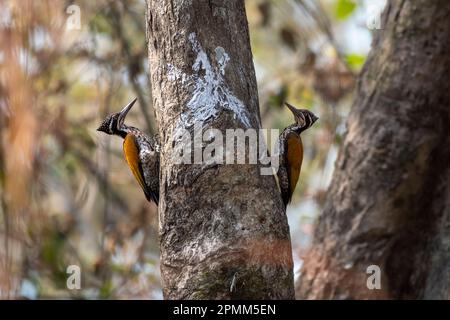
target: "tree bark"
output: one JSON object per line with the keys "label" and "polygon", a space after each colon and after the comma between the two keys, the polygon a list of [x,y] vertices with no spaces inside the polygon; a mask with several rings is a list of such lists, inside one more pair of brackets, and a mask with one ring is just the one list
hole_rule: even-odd
{"label": "tree bark", "polygon": [[225,129],[244,128],[260,128],[259,104],[244,4],[242,0],[221,1],[213,0],[147,0],[147,31],[153,100],[159,129],[161,144],[160,203],[159,207],[161,267],[164,297],[168,299],[294,299],[292,255],[288,223],[274,177],[261,175],[259,165],[244,164],[228,165],[218,163],[200,164],[180,164],[173,159],[186,144],[178,139],[179,133],[188,130],[192,135],[195,125],[201,124],[204,130],[211,128],[220,129],[225,138]]}
{"label": "tree bark", "polygon": [[[336,163],[335,173],[328,192],[325,208],[318,222],[312,248],[306,257],[301,276],[296,288],[298,297],[312,299],[379,298],[450,299],[450,131],[450,22],[450,1],[411,1],[397,0],[389,2],[382,16],[382,30],[376,31],[373,47],[362,73],[357,92],[357,97],[347,123],[348,131]],[[365,271],[369,265],[378,265],[381,270],[381,289],[369,290],[366,284],[368,276]]]}

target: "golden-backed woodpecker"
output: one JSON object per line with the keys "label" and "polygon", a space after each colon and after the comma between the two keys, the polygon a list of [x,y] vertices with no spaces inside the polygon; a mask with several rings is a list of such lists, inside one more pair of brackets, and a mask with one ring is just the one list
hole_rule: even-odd
{"label": "golden-backed woodpecker", "polygon": [[160,148],[157,136],[153,137],[146,134],[137,128],[125,125],[124,122],[127,114],[135,103],[137,99],[134,99],[119,112],[108,116],[105,119],[97,130],[107,134],[120,136],[124,139],[123,146],[124,156],[134,176],[143,190],[148,201],[153,201],[157,206],[159,201],[159,152]]}
{"label": "golden-backed woodpecker", "polygon": [[303,146],[300,134],[313,125],[318,118],[312,112],[305,109],[298,109],[287,103],[285,104],[293,114],[296,122],[284,129],[280,136],[278,141],[279,145],[279,168],[277,174],[281,191],[281,195],[285,206],[290,202],[299,178],[303,157]]}

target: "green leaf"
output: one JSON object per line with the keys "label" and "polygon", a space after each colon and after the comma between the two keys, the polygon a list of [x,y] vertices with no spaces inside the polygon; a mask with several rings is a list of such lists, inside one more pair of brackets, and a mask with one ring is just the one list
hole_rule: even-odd
{"label": "green leaf", "polygon": [[363,55],[357,54],[348,54],[346,57],[347,62],[350,67],[355,70],[356,70],[360,69],[363,65],[366,59],[367,58]]}
{"label": "green leaf", "polygon": [[336,6],[335,11],[336,17],[340,20],[344,20],[348,18],[354,11],[356,8],[356,3],[352,0],[338,0]]}

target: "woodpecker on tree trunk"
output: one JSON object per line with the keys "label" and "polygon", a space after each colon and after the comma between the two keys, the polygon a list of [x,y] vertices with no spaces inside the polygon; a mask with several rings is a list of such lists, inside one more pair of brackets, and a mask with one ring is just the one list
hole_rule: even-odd
{"label": "woodpecker on tree trunk", "polygon": [[281,191],[281,195],[285,206],[290,202],[300,174],[303,157],[303,146],[300,134],[313,125],[318,118],[318,117],[308,110],[304,109],[297,109],[286,102],[286,105],[294,115],[295,123],[287,127],[281,134],[278,141],[279,145],[279,168],[277,174]]}
{"label": "woodpecker on tree trunk", "polygon": [[124,156],[134,176],[143,190],[148,201],[153,201],[157,206],[159,201],[159,177],[160,147],[157,135],[153,137],[144,133],[137,128],[125,125],[124,123],[126,115],[138,99],[134,99],[119,112],[108,116],[104,120],[97,130],[107,134],[120,136],[124,139],[123,146]]}

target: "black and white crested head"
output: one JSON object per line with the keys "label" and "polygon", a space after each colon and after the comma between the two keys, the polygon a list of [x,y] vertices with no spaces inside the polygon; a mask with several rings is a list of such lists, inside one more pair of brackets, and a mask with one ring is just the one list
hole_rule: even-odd
{"label": "black and white crested head", "polygon": [[297,125],[303,131],[307,129],[313,125],[318,119],[319,118],[310,111],[306,109],[298,109],[294,107],[288,103],[286,103],[286,105],[290,110],[293,114]]}
{"label": "black and white crested head", "polygon": [[127,114],[134,104],[137,99],[135,99],[125,106],[120,112],[109,115],[103,120],[101,124],[97,129],[97,131],[100,131],[110,135],[118,135],[122,136],[122,134],[124,127],[124,122]]}
{"label": "black and white crested head", "polygon": [[97,131],[99,131],[112,135],[116,133],[118,129],[117,126],[119,114],[118,113],[114,113],[116,114],[109,115],[103,120],[101,124],[97,129]]}

